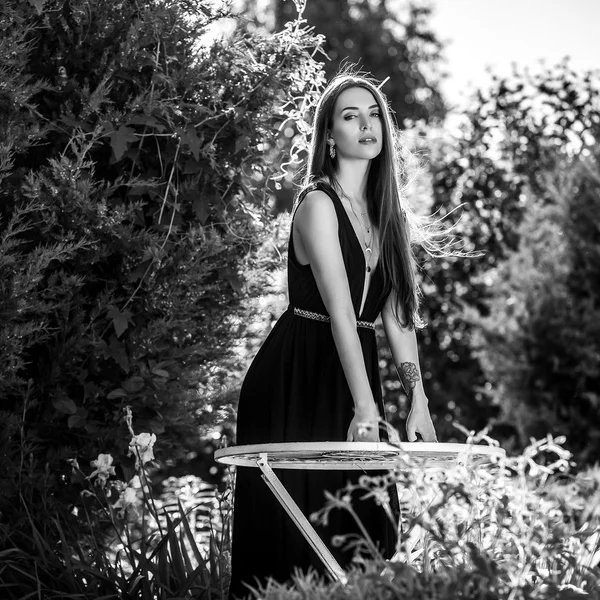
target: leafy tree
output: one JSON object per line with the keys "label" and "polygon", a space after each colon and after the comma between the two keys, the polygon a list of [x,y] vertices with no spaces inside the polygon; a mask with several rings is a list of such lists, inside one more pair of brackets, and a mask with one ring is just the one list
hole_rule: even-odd
{"label": "leafy tree", "polygon": [[[231,351],[244,329],[242,296],[261,288],[271,266],[280,262],[276,247],[265,251],[271,199],[266,182],[280,167],[267,150],[283,145],[280,123],[295,120],[301,100],[311,102],[323,80],[320,66],[310,58],[318,40],[298,22],[269,37],[237,33],[225,40],[205,36],[211,25],[232,14],[210,2],[108,0],[99,4],[80,0],[9,0],[0,7],[1,126],[3,143],[0,147],[0,395],[2,399],[0,537],[2,547],[33,544],[30,526],[44,536],[50,515],[77,522],[75,506],[82,509],[81,482],[73,476],[67,460],[76,456],[83,466],[102,452],[119,456],[125,481],[133,472],[121,413],[131,405],[137,431],[156,433],[173,462],[195,449],[203,455],[199,435],[210,432],[215,438],[230,431],[232,408],[222,403],[229,370],[243,367],[245,357]],[[201,466],[210,480],[206,458]]]}
{"label": "leafy tree", "polygon": [[[446,107],[438,87],[441,43],[429,26],[431,7],[412,2],[386,2],[382,0],[371,1],[328,0],[319,2],[307,2],[302,14],[315,31],[325,37],[323,62],[328,78],[337,73],[341,66],[348,63],[358,65],[380,81],[388,79],[384,89],[401,127],[410,121],[423,120],[427,122],[442,119],[446,112]],[[285,23],[294,17],[297,9],[294,4],[285,0],[274,0],[273,4],[276,28],[281,29]]]}
{"label": "leafy tree", "polygon": [[600,420],[597,413],[600,400],[600,214],[600,174],[597,149],[594,154],[574,159],[568,164],[542,177],[538,184],[546,190],[544,201],[534,200],[520,228],[521,244],[492,276],[496,293],[490,301],[489,316],[482,321],[478,346],[486,373],[493,385],[492,392],[501,407],[501,420],[515,429],[523,443],[532,436],[549,433],[566,435],[569,448],[573,450],[580,463],[592,463],[600,460]]}
{"label": "leafy tree", "polygon": [[[533,202],[532,196],[543,202],[554,202],[544,181],[543,174],[567,168],[571,155],[595,144],[598,119],[598,81],[590,74],[577,75],[564,63],[540,73],[516,73],[510,78],[496,79],[491,89],[479,92],[472,100],[459,136],[455,140],[439,135],[431,151],[430,174],[434,196],[432,210],[456,223],[456,233],[466,241],[465,249],[482,251],[483,255],[475,258],[452,260],[430,260],[423,256],[423,278],[425,313],[429,326],[423,333],[422,350],[425,376],[431,383],[430,401],[443,439],[451,439],[454,433],[449,424],[455,419],[470,427],[478,428],[499,417],[501,408],[508,401],[492,389],[497,382],[470,347],[480,325],[474,315],[487,316],[497,291],[497,283],[492,275],[523,241],[520,224]],[[462,204],[460,211],[451,212]]]}

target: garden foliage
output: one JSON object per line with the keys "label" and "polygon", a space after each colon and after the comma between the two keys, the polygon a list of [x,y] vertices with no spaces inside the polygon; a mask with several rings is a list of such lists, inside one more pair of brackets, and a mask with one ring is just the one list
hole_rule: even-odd
{"label": "garden foliage", "polygon": [[[298,574],[291,584],[270,583],[253,594],[255,598],[289,600],[304,598],[426,600],[568,600],[600,597],[600,525],[598,468],[575,476],[569,475],[570,453],[562,447],[563,439],[546,438],[532,443],[523,454],[483,466],[470,454],[470,444],[487,439],[485,432],[469,435],[465,449],[456,466],[433,471],[409,454],[401,455],[395,468],[384,475],[362,476],[359,482],[328,496],[325,507],[312,518],[324,522],[331,511],[344,510],[357,519],[351,499],[374,497],[386,510],[391,519],[400,529],[397,560],[390,562],[384,560],[368,537],[340,536],[337,543],[353,545],[360,552],[346,585],[327,582],[311,574]],[[402,514],[395,513],[389,498],[398,485]]]}
{"label": "garden foliage", "polygon": [[[574,73],[566,63],[535,73],[526,72],[495,80],[489,90],[478,91],[467,108],[459,135],[424,128],[430,159],[428,174],[432,192],[431,209],[457,223],[455,232],[466,242],[466,249],[482,251],[482,256],[443,260],[422,255],[423,313],[429,326],[419,335],[421,362],[430,404],[440,439],[450,441],[454,435],[451,424],[455,419],[476,430],[495,422],[496,434],[506,444],[524,448],[531,436],[539,437],[548,432],[567,435],[566,446],[575,452],[580,465],[598,460],[598,437],[597,404],[599,347],[596,323],[600,295],[597,254],[598,234],[597,221],[598,141],[600,134],[600,82],[596,74]],[[398,403],[397,376],[384,346],[383,374],[386,402],[391,408]],[[390,415],[399,428],[397,417],[407,415],[403,404],[400,411]],[[505,288],[510,287],[520,301],[513,305]]]}
{"label": "garden foliage", "polygon": [[[132,426],[133,418],[129,407],[125,407],[123,418],[129,446],[128,456],[133,458],[135,475],[125,482],[115,476],[118,465],[111,454],[100,453],[88,468],[80,466],[76,458],[69,460],[72,478],[81,485],[83,501],[72,510],[82,513],[90,527],[84,534],[78,529],[72,530],[66,521],[57,518],[51,519],[45,531],[39,531],[32,522],[31,533],[33,551],[17,547],[2,550],[2,566],[0,570],[0,595],[5,600],[20,600],[34,596],[45,598],[99,598],[114,600],[125,598],[153,599],[164,598],[224,598],[229,580],[229,531],[228,502],[222,497],[216,497],[211,486],[191,480],[179,487],[176,502],[170,506],[154,495],[148,472],[152,459],[156,435],[145,433],[136,434]],[[195,525],[196,517],[202,514],[208,529],[203,535]],[[53,530],[58,540],[56,546],[47,534]],[[186,492],[185,487],[190,487],[191,497]]]}
{"label": "garden foliage", "polygon": [[[82,467],[101,454],[112,454],[119,476],[127,482],[135,471],[121,414],[125,405],[132,407],[137,432],[159,435],[161,446],[173,463],[187,454],[203,432],[215,438],[231,430],[232,410],[211,403],[227,382],[227,370],[244,360],[230,351],[244,321],[240,319],[242,295],[260,290],[270,268],[281,260],[277,248],[263,251],[269,233],[270,179],[288,157],[282,124],[294,122],[302,105],[312,102],[322,82],[321,67],[310,57],[320,42],[300,21],[271,36],[234,33],[224,40],[213,37],[214,27],[233,17],[228,7],[211,2],[109,0],[97,3],[84,0],[9,0],[0,6],[0,90],[2,143],[0,147],[0,344],[1,451],[0,548],[36,550],[34,533],[51,544],[64,531],[87,527],[81,508],[81,480],[73,475],[68,460],[76,457]],[[203,460],[206,479],[221,480]]]}
{"label": "garden foliage", "polygon": [[478,321],[480,328],[474,338],[485,372],[494,384],[492,391],[501,409],[500,419],[513,425],[523,440],[549,431],[567,436],[569,447],[582,463],[593,464],[600,460],[600,228],[600,174],[597,155],[583,155],[572,160],[567,168],[545,174],[543,200],[530,193],[531,206],[517,231],[522,242],[517,250],[510,253],[506,261],[491,273],[495,292],[489,303],[489,315]]}
{"label": "garden foliage", "polygon": [[[383,89],[400,127],[404,128],[408,122],[422,120],[429,123],[443,118],[446,113],[446,106],[439,87],[442,43],[431,26],[430,19],[432,7],[423,3],[399,2],[391,4],[381,0],[336,0],[324,2],[307,2],[302,14],[309,24],[315,27],[315,31],[324,36],[323,55],[319,57],[323,62],[327,76],[331,77],[346,65],[354,65],[369,73],[379,82],[384,82]],[[284,0],[271,0],[270,5],[274,15],[275,29],[283,28],[285,23],[297,15],[297,8],[294,3]]]}

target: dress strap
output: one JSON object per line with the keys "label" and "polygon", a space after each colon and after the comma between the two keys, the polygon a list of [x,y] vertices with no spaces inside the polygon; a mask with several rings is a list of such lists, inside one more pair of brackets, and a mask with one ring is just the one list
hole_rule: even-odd
{"label": "dress strap", "polygon": [[[301,309],[294,306],[293,310],[293,314],[297,316],[318,321],[329,323],[331,321],[329,316],[314,312]],[[367,321],[357,321],[355,325],[359,328],[364,328],[368,329],[375,330],[375,323]]]}

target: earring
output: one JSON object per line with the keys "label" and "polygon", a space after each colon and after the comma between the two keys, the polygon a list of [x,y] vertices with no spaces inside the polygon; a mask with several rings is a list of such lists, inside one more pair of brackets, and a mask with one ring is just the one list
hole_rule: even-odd
{"label": "earring", "polygon": [[329,150],[330,156],[333,160],[334,159],[336,155],[335,144],[331,142]]}

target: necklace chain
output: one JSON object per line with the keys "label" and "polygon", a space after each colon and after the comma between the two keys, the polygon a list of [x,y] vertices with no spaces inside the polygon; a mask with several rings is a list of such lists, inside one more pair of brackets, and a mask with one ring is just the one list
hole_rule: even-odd
{"label": "necklace chain", "polygon": [[[367,227],[363,224],[362,220],[357,214],[364,215],[368,214],[368,211],[363,213],[359,211],[358,214],[354,207],[352,200],[339,185],[342,195],[350,202],[351,209],[356,218],[363,233],[363,242],[365,246],[365,259],[367,272],[371,272],[370,260],[372,256],[372,250],[371,246],[373,239],[371,232],[371,227]],[[367,234],[369,234],[369,238],[367,242]]]}

